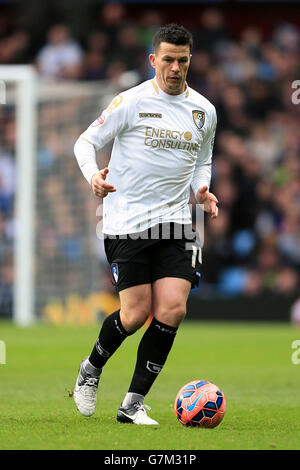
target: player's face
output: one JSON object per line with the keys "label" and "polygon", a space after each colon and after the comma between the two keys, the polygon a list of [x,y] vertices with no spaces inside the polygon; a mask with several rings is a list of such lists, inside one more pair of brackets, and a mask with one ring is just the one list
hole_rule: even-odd
{"label": "player's face", "polygon": [[189,45],[176,45],[164,42],[159,45],[159,49],[154,54],[150,54],[149,58],[151,65],[155,68],[157,81],[161,89],[166,93],[174,95],[180,94],[184,92],[185,88],[186,77],[190,63],[190,57],[191,57]]}

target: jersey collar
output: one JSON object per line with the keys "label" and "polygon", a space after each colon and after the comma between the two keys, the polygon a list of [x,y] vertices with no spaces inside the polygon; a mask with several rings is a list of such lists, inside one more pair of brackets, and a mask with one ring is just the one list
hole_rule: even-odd
{"label": "jersey collar", "polygon": [[151,82],[153,87],[157,95],[171,102],[178,101],[182,101],[188,98],[189,94],[189,88],[187,82],[186,83],[186,88],[183,93],[182,93],[178,95],[171,95],[164,92],[159,86],[157,81],[155,77],[151,80]]}

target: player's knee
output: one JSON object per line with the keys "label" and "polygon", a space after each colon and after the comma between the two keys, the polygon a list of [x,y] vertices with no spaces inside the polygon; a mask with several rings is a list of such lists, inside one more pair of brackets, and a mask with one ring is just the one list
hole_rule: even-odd
{"label": "player's knee", "polygon": [[133,333],[143,326],[150,314],[150,305],[145,304],[143,305],[138,305],[125,310],[124,311],[121,307],[120,316],[123,327],[130,333]]}
{"label": "player's knee", "polygon": [[178,327],[184,318],[186,314],[186,305],[181,302],[174,302],[170,304],[163,306],[160,308],[155,312],[155,316],[157,320],[162,322],[171,326]]}

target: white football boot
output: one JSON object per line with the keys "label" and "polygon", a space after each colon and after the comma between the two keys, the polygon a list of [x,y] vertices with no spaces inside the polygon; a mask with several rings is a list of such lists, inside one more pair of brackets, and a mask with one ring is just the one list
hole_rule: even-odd
{"label": "white football boot", "polygon": [[77,408],[79,412],[83,415],[87,417],[92,416],[95,410],[97,399],[98,386],[99,382],[99,377],[93,377],[85,372],[83,368],[83,361],[82,361],[79,368],[79,373],[76,382],[73,394],[74,400]]}
{"label": "white football boot", "polygon": [[159,423],[148,416],[145,407],[149,410],[152,408],[139,402],[135,402],[127,406],[121,405],[117,413],[117,421],[120,423],[131,423],[141,425],[159,425]]}

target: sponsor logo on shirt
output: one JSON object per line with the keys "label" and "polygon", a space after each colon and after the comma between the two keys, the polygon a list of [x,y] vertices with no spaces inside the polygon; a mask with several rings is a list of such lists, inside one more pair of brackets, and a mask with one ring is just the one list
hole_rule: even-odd
{"label": "sponsor logo on shirt", "polygon": [[192,138],[192,133],[188,131],[184,133],[184,139],[188,141],[190,141]]}
{"label": "sponsor logo on shirt", "polygon": [[139,118],[162,118],[162,114],[160,113],[139,113]]}
{"label": "sponsor logo on shirt", "polygon": [[185,150],[192,153],[197,153],[200,147],[198,143],[192,142],[193,134],[189,131],[184,132],[184,131],[156,128],[147,126],[145,129],[145,135],[144,144],[149,147],[155,148],[176,149]]}

